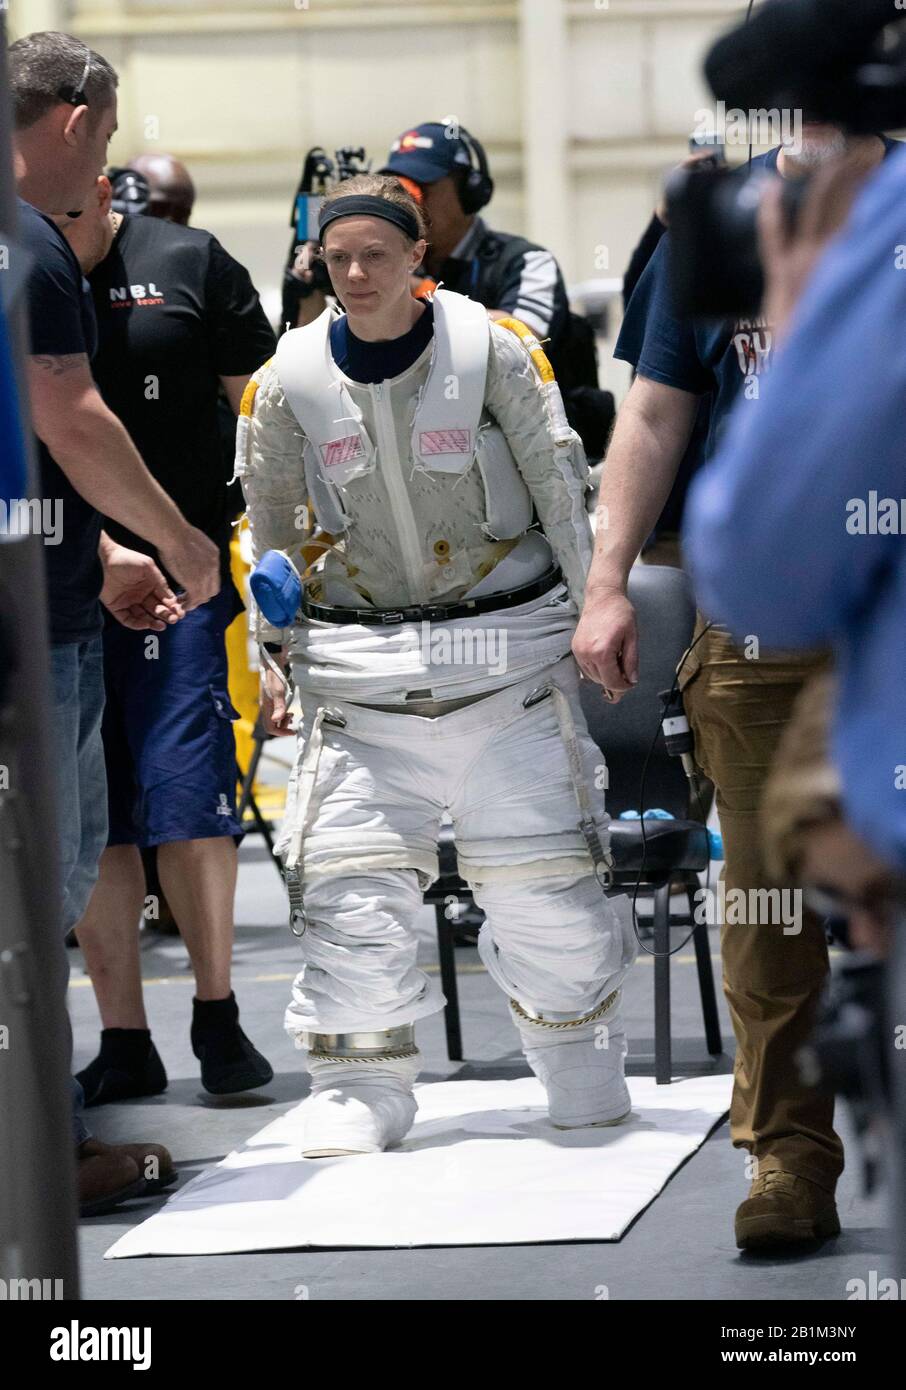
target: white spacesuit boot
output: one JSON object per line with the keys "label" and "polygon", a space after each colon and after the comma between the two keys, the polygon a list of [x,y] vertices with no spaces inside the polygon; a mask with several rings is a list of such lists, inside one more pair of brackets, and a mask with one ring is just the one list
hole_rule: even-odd
{"label": "white spacesuit boot", "polygon": [[615,990],[596,1008],[582,1017],[570,1019],[561,1014],[547,1012],[531,1014],[514,1000],[510,999],[510,1010],[520,1034],[526,1059],[547,1092],[551,1122],[559,1129],[613,1125],[628,1117],[631,1110],[631,1101],[624,1077],[624,1063],[627,1047],[621,1015],[621,991]]}
{"label": "white spacesuit boot", "polygon": [[418,1107],[412,1091],[421,1059],[414,1045],[414,1028],[410,1025],[380,1032],[308,1036],[309,1047],[308,1068],[312,1078],[312,1091],[299,1111],[303,1120],[302,1157],[312,1158],[380,1152],[403,1139],[412,1125]]}

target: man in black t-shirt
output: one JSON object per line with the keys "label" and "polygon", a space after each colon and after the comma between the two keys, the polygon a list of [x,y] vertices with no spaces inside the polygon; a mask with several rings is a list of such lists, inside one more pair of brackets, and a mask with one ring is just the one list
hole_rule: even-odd
{"label": "man in black t-shirt", "polygon": [[[192,1039],[206,1089],[218,1095],[264,1085],[274,1073],[242,1032],[230,979],[239,824],[235,810],[236,765],[224,633],[242,605],[230,579],[230,522],[217,419],[220,386],[237,412],[248,377],[273,353],[274,337],[248,275],[210,233],[153,217],[111,213],[111,183],[102,176],[89,207],[65,232],[91,285],[99,331],[93,372],[107,404],[122,419],[151,473],[183,511],[220,549],[223,586],[218,595],[186,616],[179,626],[152,639],[107,620],[104,636],[106,706],[103,728],[109,795],[109,835],[96,892],[76,932],[93,979],[104,1026],[99,1055],[79,1076],[88,1105],[163,1091],[167,1076],[150,1036],[142,1002],[136,928],[147,889],[140,850],[156,847],[159,879],[189,951],[196,979]],[[167,561],[126,529],[109,522],[111,537]]]}
{"label": "man in black t-shirt", "polygon": [[[147,471],[123,427],[104,404],[93,381],[89,363],[94,344],[93,315],[77,260],[48,216],[81,210],[105,161],[107,145],[117,125],[116,74],[106,60],[69,35],[49,32],[29,35],[9,47],[8,64],[14,117],[21,245],[32,258],[27,287],[32,346],[26,369],[32,423],[37,437],[42,500],[63,517],[45,543],[51,644],[51,672],[59,825],[63,929],[68,932],[81,915],[93,887],[106,830],[106,794],[100,728],[103,700],[100,593],[123,621],[159,632],[218,591],[217,548],[186,520]],[[94,1214],[128,1198],[176,1181],[170,1155],[159,1146],[107,1146],[90,1137],[80,1115],[80,1093],[76,1086],[74,1125],[82,1213]],[[109,514],[158,546],[163,562],[187,592],[179,601],[154,562],[103,535],[97,508],[102,504]],[[149,1182],[142,1175],[146,1159],[153,1156],[160,1176]]]}

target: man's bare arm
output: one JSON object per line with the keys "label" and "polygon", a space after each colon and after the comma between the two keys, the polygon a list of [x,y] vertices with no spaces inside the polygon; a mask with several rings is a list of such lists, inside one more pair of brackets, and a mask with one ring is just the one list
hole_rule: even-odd
{"label": "man's bare arm", "polygon": [[220,381],[234,414],[238,416],[245,387],[250,379],[251,373],[239,376],[221,376]]}
{"label": "man's bare arm", "polygon": [[595,550],[586,585],[585,602],[572,650],[583,673],[603,687],[617,701],[638,681],[638,642],[634,611],[625,594],[629,572],[665,505],[693,430],[699,399],[696,395],[637,376],[621,409],[606,458],[599,496]]}
{"label": "man's bare arm", "polygon": [[640,376],[636,378],[621,409],[605,461],[599,493],[595,553],[586,590],[589,597],[597,590],[625,589],[629,573],[667,501],[691,435],[700,397]]}
{"label": "man's bare arm", "polygon": [[88,360],[83,352],[76,354],[50,355],[33,355],[30,360],[41,371],[55,377],[59,377],[71,372],[83,370]]}
{"label": "man's bare arm", "polygon": [[77,492],[96,509],[155,545],[165,565],[187,589],[187,608],[206,601],[219,589],[219,556],[215,545],[185,521],[180,511],[148,471],[123,425],[104,403],[93,380],[87,356],[78,354],[59,356],[35,355],[28,359],[28,383],[32,421],[36,432]]}

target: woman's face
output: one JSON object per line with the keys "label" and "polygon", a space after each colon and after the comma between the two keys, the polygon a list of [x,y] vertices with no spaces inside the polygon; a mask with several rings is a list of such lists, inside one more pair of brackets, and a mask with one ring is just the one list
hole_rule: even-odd
{"label": "woman's face", "polygon": [[379,217],[351,216],[342,218],[328,227],[325,234],[323,255],[335,293],[349,313],[356,316],[371,316],[380,313],[410,295],[410,275],[421,262],[426,248],[424,240],[413,245],[399,228]]}

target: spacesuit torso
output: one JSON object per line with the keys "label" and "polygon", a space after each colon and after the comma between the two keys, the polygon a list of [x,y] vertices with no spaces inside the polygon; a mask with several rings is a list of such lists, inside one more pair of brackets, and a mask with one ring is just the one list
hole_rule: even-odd
{"label": "spacesuit torso", "polygon": [[[303,622],[292,631],[291,653],[297,685],[314,692],[356,700],[405,701],[414,689],[439,700],[471,695],[515,681],[568,653],[591,557],[592,537],[584,500],[587,469],[580,441],[565,421],[557,389],[536,340],[519,324],[525,343],[512,329],[491,323],[482,307],[458,295],[439,290],[434,297],[434,335],[409,369],[376,385],[355,381],[340,371],[331,355],[331,312],[282,338],[275,358],[256,374],[240,420],[236,465],[246,492],[256,560],[267,549],[284,549],[303,571],[302,552],[318,527],[333,538],[323,563],[305,582],[309,599],[341,608],[390,610],[506,592],[527,584],[559,565],[564,580],[524,605],[451,620],[449,629],[501,627],[509,634],[505,671],[479,660],[463,665],[426,655],[425,625]],[[261,641],[287,638],[258,621]]]}

